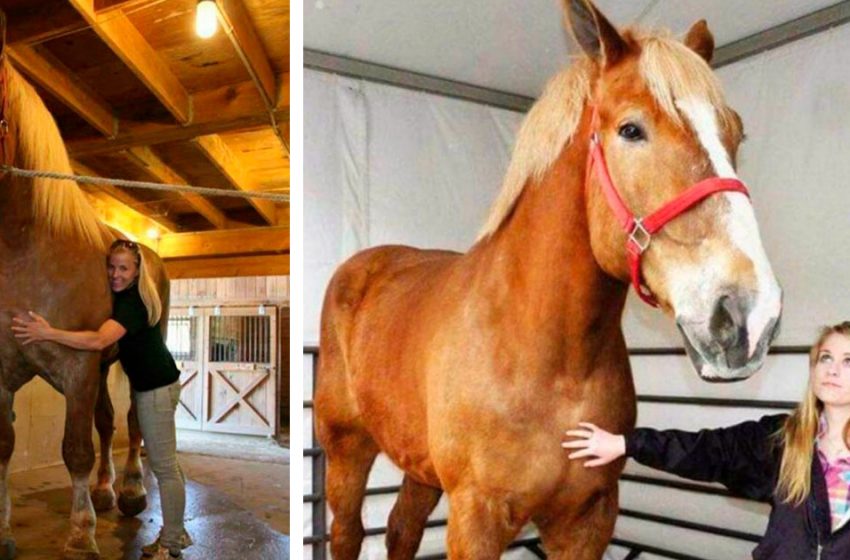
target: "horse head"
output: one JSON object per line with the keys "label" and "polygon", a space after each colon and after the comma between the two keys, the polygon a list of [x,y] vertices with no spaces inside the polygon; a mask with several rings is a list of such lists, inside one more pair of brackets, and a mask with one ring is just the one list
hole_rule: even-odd
{"label": "horse head", "polygon": [[727,104],[709,65],[715,41],[703,20],[694,24],[682,42],[671,37],[632,30],[619,32],[591,2],[583,0],[565,0],[568,26],[592,66],[589,95],[583,119],[591,147],[585,186],[588,223],[593,254],[601,268],[616,278],[632,282],[643,298],[675,318],[688,354],[699,375],[705,380],[728,381],[746,378],[760,368],[779,327],[782,293],[764,251],[746,188],[737,178],[735,167],[737,151],[744,135],[741,119]]}

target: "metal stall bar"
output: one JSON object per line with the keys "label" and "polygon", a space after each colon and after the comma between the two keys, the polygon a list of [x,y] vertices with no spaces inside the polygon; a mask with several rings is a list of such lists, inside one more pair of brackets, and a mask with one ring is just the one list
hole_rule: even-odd
{"label": "metal stall bar", "polygon": [[[326,463],[325,454],[319,446],[316,437],[314,423],[311,423],[311,449],[305,449],[304,456],[312,458],[312,487],[314,500],[312,500],[312,536],[304,539],[304,544],[312,544],[312,560],[326,560],[327,526],[326,511],[325,478]],[[316,373],[320,359],[318,346],[310,348],[305,348],[305,353],[313,356],[313,367],[311,397],[315,394],[316,378]],[[312,400],[303,402],[305,407],[312,409]]]}

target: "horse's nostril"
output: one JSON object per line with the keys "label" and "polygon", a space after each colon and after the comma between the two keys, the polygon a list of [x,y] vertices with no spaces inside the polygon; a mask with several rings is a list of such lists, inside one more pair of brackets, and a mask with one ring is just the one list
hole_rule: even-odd
{"label": "horse's nostril", "polygon": [[748,333],[746,328],[747,310],[747,299],[731,294],[727,294],[719,298],[712,314],[709,325],[710,334],[714,343],[721,349],[722,356],[728,367],[738,368],[746,365],[749,357]]}
{"label": "horse's nostril", "polygon": [[723,347],[728,347],[728,339],[736,337],[739,323],[737,314],[736,306],[732,297],[728,295],[724,295],[719,299],[711,316],[709,327],[714,340],[721,343]]}

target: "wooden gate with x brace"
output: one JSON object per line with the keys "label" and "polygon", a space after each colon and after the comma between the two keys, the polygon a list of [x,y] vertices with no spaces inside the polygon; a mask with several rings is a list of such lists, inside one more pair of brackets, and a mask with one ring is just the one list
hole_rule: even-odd
{"label": "wooden gate with x brace", "polygon": [[180,307],[172,308],[168,333],[168,345],[181,371],[182,392],[176,417],[177,427],[216,432],[273,436],[277,425],[278,399],[276,378],[279,367],[276,342],[278,337],[277,310],[273,305],[224,307],[216,306]]}

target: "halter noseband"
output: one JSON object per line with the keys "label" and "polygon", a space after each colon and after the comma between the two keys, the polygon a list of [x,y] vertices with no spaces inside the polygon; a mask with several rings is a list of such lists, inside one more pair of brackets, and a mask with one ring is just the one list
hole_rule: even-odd
{"label": "halter noseband", "polygon": [[712,194],[723,191],[740,192],[750,197],[746,187],[739,179],[712,177],[696,183],[654,212],[645,217],[635,217],[623,200],[611,179],[602,149],[599,131],[597,107],[593,107],[590,146],[586,177],[586,184],[594,170],[609,206],[627,235],[626,251],[632,284],[642,300],[653,307],[658,307],[658,303],[651,291],[644,283],[641,272],[641,256],[649,247],[653,235],[669,222]]}

